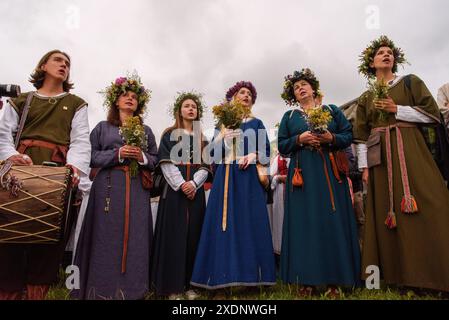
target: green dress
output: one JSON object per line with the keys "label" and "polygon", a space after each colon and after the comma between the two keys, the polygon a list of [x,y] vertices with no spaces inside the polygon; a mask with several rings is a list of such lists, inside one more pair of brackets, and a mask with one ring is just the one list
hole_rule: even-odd
{"label": "green dress", "polygon": [[[389,284],[449,291],[449,194],[439,170],[428,149],[421,133],[417,127],[400,128],[403,144],[403,152],[410,192],[416,201],[417,213],[404,213],[401,205],[406,188],[403,182],[405,176],[401,172],[397,140],[397,128],[391,128],[392,193],[389,191],[385,132],[380,133],[381,163],[369,169],[368,197],[366,207],[366,222],[364,238],[364,249],[362,255],[362,278],[366,279],[369,275],[364,272],[369,265],[379,266],[382,278]],[[416,110],[436,120],[438,119],[438,106],[423,81],[416,76],[409,75],[410,85],[406,84],[405,77],[393,84],[389,90],[389,95],[397,105],[411,106]],[[354,140],[358,143],[367,143],[372,129],[394,125],[398,122],[392,113],[384,121],[374,106],[372,93],[366,92],[359,98],[354,128]],[[387,215],[390,210],[390,193],[392,197],[393,210],[396,216],[397,226],[390,229],[386,224]]]}
{"label": "green dress", "polygon": [[[358,286],[360,282],[360,257],[355,216],[351,200],[348,182],[342,172],[339,180],[333,172],[330,157],[330,151],[343,150],[352,144],[352,129],[350,124],[338,107],[330,104],[329,108],[333,118],[328,126],[328,130],[335,135],[335,144],[328,146],[323,145],[321,151],[298,145],[296,141],[298,135],[310,130],[305,114],[300,109],[286,112],[280,124],[278,136],[278,148],[281,154],[290,155],[291,159],[289,167],[286,186],[282,246],[280,268],[280,277],[284,283],[319,286],[324,285]],[[292,183],[294,172],[297,167],[301,167],[304,184],[302,188],[294,187]]]}

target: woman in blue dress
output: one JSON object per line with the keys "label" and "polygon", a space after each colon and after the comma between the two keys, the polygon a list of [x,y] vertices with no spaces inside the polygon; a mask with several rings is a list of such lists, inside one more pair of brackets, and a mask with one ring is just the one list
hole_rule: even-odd
{"label": "woman in blue dress", "polygon": [[[336,151],[343,150],[352,144],[352,127],[339,108],[333,105],[321,106],[321,95],[319,91],[319,82],[310,69],[304,69],[300,72],[295,71],[293,75],[287,76],[282,97],[289,105],[298,106],[293,110],[286,112],[281,121],[278,136],[278,146],[280,153],[291,157],[287,179],[281,260],[281,279],[287,283],[300,285],[299,295],[311,295],[316,286],[328,286],[330,295],[339,295],[336,286],[355,286],[359,283],[360,273],[360,255],[357,237],[357,228],[348,184],[339,155]],[[307,112],[315,108],[321,108],[333,117],[323,132],[313,132]]]}
{"label": "woman in blue dress", "polygon": [[[92,131],[90,137],[92,148],[91,167],[93,172],[97,172],[93,182],[85,217],[83,222],[73,265],[79,266],[80,288],[71,292],[71,297],[83,300],[132,300],[143,299],[149,290],[150,254],[153,234],[148,177],[149,171],[153,171],[158,160],[156,140],[151,129],[143,123],[142,117],[151,92],[147,91],[136,74],[129,77],[120,77],[105,90],[106,99],[105,104],[108,108],[108,121],[101,121]],[[140,146],[126,145],[120,128],[130,117],[139,117],[147,143]],[[134,178],[130,170],[132,160],[138,161],[138,173]]]}
{"label": "woman in blue dress", "polygon": [[[275,284],[275,265],[270,228],[266,204],[266,195],[264,189],[259,181],[256,165],[256,161],[269,163],[270,144],[262,120],[252,117],[244,119],[239,131],[226,130],[216,136],[211,145],[214,149],[212,153],[216,168],[215,176],[207,207],[200,241],[195,262],[191,283],[192,285],[208,289],[216,289],[237,286],[248,286],[271,285]],[[255,87],[249,82],[242,81],[230,88],[226,96],[227,101],[237,101],[247,108],[251,108],[256,100],[257,94]],[[222,163],[226,156],[217,156],[217,151],[230,150],[228,141],[234,138],[239,138],[240,143],[239,152],[242,156],[228,164]]]}

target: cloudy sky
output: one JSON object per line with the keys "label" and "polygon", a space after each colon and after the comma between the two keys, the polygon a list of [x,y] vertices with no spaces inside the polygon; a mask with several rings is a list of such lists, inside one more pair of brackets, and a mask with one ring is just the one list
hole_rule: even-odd
{"label": "cloudy sky", "polygon": [[[415,73],[421,77],[435,96],[439,87],[449,81],[449,17],[449,2],[445,0],[383,0],[243,0],[130,0],[126,1],[102,0],[0,0],[0,42],[2,46],[0,64],[0,83],[18,83],[24,92],[33,88],[26,80],[42,55],[55,47],[67,52],[72,56],[71,78],[75,85],[74,93],[88,101],[91,129],[106,116],[101,97],[97,92],[105,87],[118,76],[137,69],[146,86],[152,88],[153,96],[145,122],[152,128],[158,140],[161,132],[173,122],[167,111],[177,92],[194,89],[203,93],[206,104],[211,106],[221,101],[228,88],[238,80],[251,80],[258,90],[258,100],[253,110],[255,115],[263,120],[268,128],[273,128],[287,109],[280,97],[284,76],[296,69],[311,67],[320,79],[326,103],[342,104],[358,96],[365,88],[365,80],[357,73],[358,55],[370,41],[382,34],[388,35],[404,50],[411,65],[399,71],[403,73]],[[213,127],[213,119],[209,108],[203,120],[204,127]]]}

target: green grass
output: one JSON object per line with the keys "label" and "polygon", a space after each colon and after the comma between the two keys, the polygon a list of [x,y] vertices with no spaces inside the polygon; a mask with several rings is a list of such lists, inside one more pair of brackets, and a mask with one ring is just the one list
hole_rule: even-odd
{"label": "green grass", "polygon": [[[325,295],[325,288],[319,288],[317,294],[309,298],[299,298],[296,293],[298,288],[296,285],[288,285],[278,282],[275,286],[269,287],[238,287],[212,291],[202,290],[198,291],[201,295],[199,300],[333,300]],[[448,293],[430,292],[424,294],[410,289],[408,290],[384,287],[379,290],[357,289],[340,289],[340,300],[436,300],[449,299]],[[69,292],[64,286],[64,282],[62,279],[59,284],[51,288],[47,297],[48,300],[70,300]],[[146,300],[158,300],[154,293],[150,293],[146,296]]]}

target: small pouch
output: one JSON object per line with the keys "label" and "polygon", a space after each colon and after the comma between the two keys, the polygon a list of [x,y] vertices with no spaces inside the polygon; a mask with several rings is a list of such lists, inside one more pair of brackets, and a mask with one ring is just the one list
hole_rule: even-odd
{"label": "small pouch", "polygon": [[338,171],[346,176],[349,176],[350,164],[347,156],[345,151],[341,150],[337,150],[339,151],[334,152],[334,155],[336,164]]}
{"label": "small pouch", "polygon": [[153,185],[153,179],[150,171],[148,170],[141,170],[142,185],[144,189],[148,190],[152,190],[151,189]]}
{"label": "small pouch", "polygon": [[377,132],[370,135],[366,144],[367,148],[367,156],[368,168],[371,168],[377,166],[381,164],[381,134]]}
{"label": "small pouch", "polygon": [[304,184],[303,178],[302,175],[302,170],[299,168],[295,168],[294,170],[294,174],[292,180],[292,184],[295,188],[296,187],[302,188]]}
{"label": "small pouch", "polygon": [[256,164],[256,165],[259,181],[264,189],[267,190],[269,185],[268,171],[268,167],[263,165],[259,163]]}

